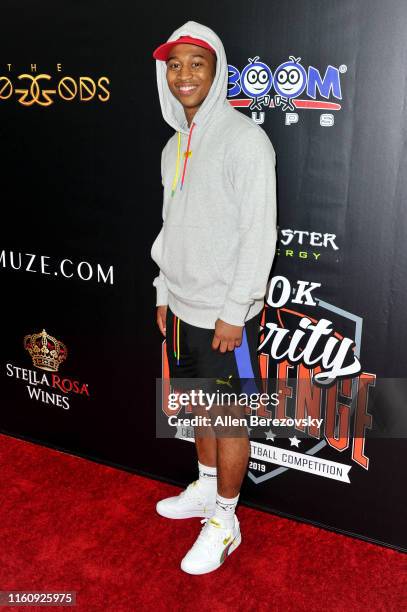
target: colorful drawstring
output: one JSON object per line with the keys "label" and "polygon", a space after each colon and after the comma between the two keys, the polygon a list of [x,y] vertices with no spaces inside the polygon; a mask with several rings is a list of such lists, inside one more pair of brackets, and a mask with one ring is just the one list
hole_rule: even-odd
{"label": "colorful drawstring", "polygon": [[174,355],[177,359],[177,365],[179,365],[180,346],[179,337],[180,324],[180,320],[175,314],[174,316],[173,337]]}
{"label": "colorful drawstring", "polygon": [[[193,130],[196,124],[193,122],[190,129],[188,139],[186,152],[184,154],[184,163],[180,188],[181,190],[184,183],[184,181],[186,170],[187,162],[192,153],[190,150],[190,144]],[[182,133],[178,132],[178,147],[177,154],[176,169],[175,174],[172,185],[171,196],[173,196],[175,192],[177,186],[179,175],[179,167],[181,148],[181,134]]]}
{"label": "colorful drawstring", "polygon": [[188,142],[187,145],[187,150],[185,154],[184,165],[180,188],[181,190],[184,183],[184,179],[186,170],[187,162],[192,152],[189,148],[193,130],[195,126],[195,124],[193,121],[191,128],[189,132]]}
{"label": "colorful drawstring", "polygon": [[[180,347],[180,342],[179,338],[180,334],[180,319],[174,314],[173,338],[174,354],[177,360],[177,365],[179,365]],[[178,182],[181,151],[181,133],[178,131],[178,138],[177,155],[175,176],[174,177],[171,190],[171,197],[175,193]],[[193,122],[190,129],[187,145],[187,149],[184,155],[184,163],[180,188],[181,190],[184,183],[187,163],[192,151],[190,151],[190,144],[193,130],[196,124]]]}
{"label": "colorful drawstring", "polygon": [[175,192],[176,186],[178,181],[179,167],[180,156],[181,142],[181,134],[182,133],[178,132],[178,148],[177,153],[176,170],[172,185],[171,196],[173,196]]}

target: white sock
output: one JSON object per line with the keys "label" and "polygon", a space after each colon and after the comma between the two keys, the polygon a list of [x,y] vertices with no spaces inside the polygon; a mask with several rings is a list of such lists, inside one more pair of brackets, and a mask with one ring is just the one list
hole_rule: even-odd
{"label": "white sock", "polygon": [[199,486],[203,493],[206,495],[207,499],[212,501],[215,503],[216,494],[217,490],[217,468],[215,467],[206,466],[198,461],[199,477]]}
{"label": "white sock", "polygon": [[218,519],[219,521],[224,527],[233,528],[234,524],[234,519],[235,509],[239,498],[240,492],[236,497],[232,498],[225,498],[221,496],[217,492],[216,498],[216,502],[214,518]]}

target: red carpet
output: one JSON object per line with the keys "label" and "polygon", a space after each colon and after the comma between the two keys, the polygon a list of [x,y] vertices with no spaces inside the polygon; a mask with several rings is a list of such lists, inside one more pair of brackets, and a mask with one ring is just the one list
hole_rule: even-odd
{"label": "red carpet", "polygon": [[[1,545],[0,590],[69,590],[77,592],[77,606],[66,610],[124,612],[139,610],[284,611],[401,611],[407,609],[406,590],[406,555],[347,537],[242,507],[238,511],[242,527],[242,544],[217,572],[203,576],[188,576],[179,570],[179,563],[200,529],[199,519],[172,522],[153,513],[156,500],[179,490],[174,487],[0,434],[2,501],[0,507]],[[2,607],[1,610],[32,610],[57,609],[47,607]]]}

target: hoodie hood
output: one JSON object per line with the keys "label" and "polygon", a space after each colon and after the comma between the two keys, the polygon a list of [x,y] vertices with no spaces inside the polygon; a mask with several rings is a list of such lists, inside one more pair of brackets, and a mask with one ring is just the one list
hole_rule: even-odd
{"label": "hoodie hood", "polygon": [[[193,21],[188,21],[172,33],[166,42],[175,41],[181,36],[189,36],[202,39],[214,48],[217,58],[216,71],[212,85],[207,96],[194,117],[193,122],[197,127],[205,125],[211,116],[224,105],[227,99],[228,71],[228,66],[225,51],[221,40],[213,30],[203,25]],[[174,97],[169,88],[166,77],[166,63],[161,60],[156,60],[157,83],[161,108],[164,120],[177,132],[189,133],[189,129],[182,104]]]}

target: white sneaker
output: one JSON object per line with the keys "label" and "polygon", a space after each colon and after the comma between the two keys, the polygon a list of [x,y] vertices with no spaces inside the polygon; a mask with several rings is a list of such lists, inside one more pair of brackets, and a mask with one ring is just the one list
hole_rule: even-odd
{"label": "white sneaker", "polygon": [[225,528],[215,518],[207,519],[200,521],[205,524],[195,543],[183,559],[181,563],[181,569],[187,573],[196,575],[208,573],[220,567],[225,560],[241,543],[241,535],[239,522],[235,514],[234,517],[234,525],[233,529]]}
{"label": "white sneaker", "polygon": [[209,518],[214,514],[215,508],[215,499],[211,502],[209,502],[199,486],[199,481],[197,480],[188,485],[188,487],[177,496],[170,497],[162,500],[157,503],[156,508],[158,514],[165,517],[175,519],[181,519],[195,517],[204,517]]}

